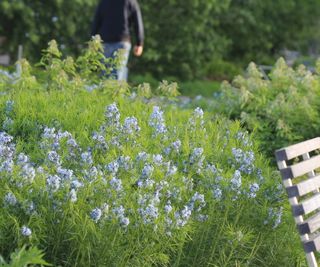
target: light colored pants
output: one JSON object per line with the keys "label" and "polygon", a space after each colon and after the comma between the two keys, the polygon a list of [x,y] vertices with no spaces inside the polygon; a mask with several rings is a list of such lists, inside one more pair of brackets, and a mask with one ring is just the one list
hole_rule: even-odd
{"label": "light colored pants", "polygon": [[116,66],[113,64],[109,65],[107,62],[106,67],[111,68],[111,72],[109,76],[108,74],[108,78],[126,81],[128,77],[128,70],[127,65],[131,48],[131,43],[129,42],[114,42],[110,43],[104,43],[104,54],[106,58],[110,58],[114,60],[116,58],[117,52],[121,53],[120,59],[121,58],[120,66]]}

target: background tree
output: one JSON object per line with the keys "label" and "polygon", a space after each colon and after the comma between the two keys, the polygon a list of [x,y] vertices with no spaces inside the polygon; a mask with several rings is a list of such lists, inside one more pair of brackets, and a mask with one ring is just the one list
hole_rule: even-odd
{"label": "background tree", "polygon": [[219,19],[220,23],[219,33],[224,34],[231,43],[229,50],[225,57],[229,60],[247,62],[254,61],[258,63],[267,63],[274,62],[274,56],[278,54],[281,50],[285,48],[297,50],[302,52],[307,50],[311,43],[319,42],[318,26],[320,21],[320,2],[316,0],[308,0],[304,1],[294,0],[265,1],[261,0],[232,0],[228,9],[220,15]]}
{"label": "background tree", "polygon": [[[320,8],[320,1],[314,0],[282,0],[276,1],[246,0],[139,0],[143,15],[146,34],[144,57],[130,61],[132,71],[144,74],[148,72],[157,78],[172,76],[184,79],[191,79],[197,77],[214,77],[212,73],[224,68],[228,70],[231,66],[223,62],[235,62],[245,67],[250,61],[267,64],[273,62],[283,48],[305,51],[311,46],[316,48],[320,38],[318,31]],[[19,43],[24,45],[24,55],[30,60],[39,60],[42,50],[46,47],[49,40],[56,39],[61,49],[68,53],[77,55],[79,51],[90,38],[90,29],[95,8],[99,0],[53,0],[47,1],[19,0],[1,0],[0,5],[0,36],[6,36],[7,40],[5,49],[15,56]]]}
{"label": "background tree", "polygon": [[6,36],[7,40],[5,49],[15,56],[19,44],[23,44],[24,54],[28,59],[37,60],[41,57],[41,50],[47,47],[47,43],[52,39],[56,39],[62,48],[72,54],[76,54],[86,41],[90,40],[90,32],[91,20],[97,0],[71,0],[65,1],[61,0],[39,1],[30,0],[14,1],[2,0],[0,3],[0,35]]}
{"label": "background tree", "polygon": [[157,76],[168,75],[172,75],[184,78],[188,78],[202,75],[205,69],[206,63],[222,56],[228,42],[224,35],[217,32],[220,22],[217,15],[228,9],[229,0],[164,0],[160,1],[156,0],[140,0],[141,6],[145,23],[146,33],[146,52],[143,58],[144,64],[137,64],[137,68],[141,66]]}

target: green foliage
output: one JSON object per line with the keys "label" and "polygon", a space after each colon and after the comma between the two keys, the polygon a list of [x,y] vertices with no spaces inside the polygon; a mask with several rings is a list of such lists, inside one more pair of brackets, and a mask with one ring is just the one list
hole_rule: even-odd
{"label": "green foliage", "polygon": [[19,44],[23,44],[25,56],[29,59],[40,59],[39,51],[47,46],[47,40],[56,39],[66,52],[78,52],[84,42],[90,39],[90,27],[95,5],[97,4],[97,0],[85,0],[67,1],[57,0],[46,2],[29,0],[17,1],[9,1],[5,0],[0,2],[0,31],[2,35],[7,37],[6,50],[11,52],[15,56]]}
{"label": "green foliage", "polygon": [[183,95],[192,97],[202,95],[200,96],[207,97],[212,97],[215,92],[219,91],[220,87],[220,82],[207,80],[195,80],[197,81],[182,82],[179,84],[181,93]]}
{"label": "green foliage", "polygon": [[211,62],[213,58],[218,58],[222,55],[228,41],[223,35],[216,33],[220,23],[217,15],[228,7],[229,0],[218,1],[216,0],[183,0],[166,0],[162,1],[152,0],[141,0],[140,2],[145,23],[146,32],[145,53],[142,59],[143,63],[137,62],[135,68],[142,71],[147,70],[158,77],[163,77],[163,75],[172,75],[186,79],[200,76],[204,74],[205,66],[207,62]]}
{"label": "green foliage", "polygon": [[[280,58],[266,80],[253,63],[249,65],[246,75],[235,77],[231,84],[227,82],[222,83],[220,90],[210,102],[204,103],[206,107],[216,112],[225,114],[229,118],[241,120],[244,126],[251,132],[255,131],[257,137],[262,146],[262,150],[272,158],[275,150],[304,140],[318,136],[320,128],[320,80],[318,71],[313,74],[302,65],[295,70],[287,66],[283,59]],[[195,103],[192,105],[197,105],[201,103]]]}
{"label": "green foliage", "polygon": [[[212,97],[215,92],[219,91],[221,82],[213,80],[205,80],[199,79],[201,80],[185,81],[178,81],[178,89],[182,96],[193,97],[200,95],[206,97]],[[146,90],[156,91],[160,84],[161,83],[149,75],[131,75],[129,80],[129,84],[133,87],[140,87],[140,89],[147,87],[150,88]],[[177,79],[169,78],[168,77],[167,81],[174,81]]]}
{"label": "green foliage", "polygon": [[231,41],[230,49],[226,58],[232,61],[237,60],[246,64],[251,61],[261,64],[270,64],[271,60],[270,56],[274,55],[284,48],[300,50],[305,49],[313,42],[319,42],[317,31],[320,13],[320,2],[311,0],[304,1],[294,0],[266,1],[261,0],[239,1],[230,1],[229,9],[220,16],[221,27],[219,33],[225,35],[227,39]]}
{"label": "green foliage", "polygon": [[178,90],[178,84],[175,82],[173,82],[171,83],[165,80],[159,84],[159,85],[157,89],[158,94],[166,97],[169,99],[173,99],[177,97],[180,94]]}
{"label": "green foliage", "polygon": [[32,247],[27,250],[26,251],[26,246],[24,246],[19,250],[17,250],[11,254],[10,259],[11,259],[10,263],[6,263],[2,257],[0,255],[0,266],[5,267],[25,267],[30,266],[30,264],[34,265],[35,264],[43,266],[51,266],[53,265],[47,263],[43,258],[44,255],[42,251],[41,251],[35,247]]}
{"label": "green foliage", "polygon": [[242,74],[243,71],[241,66],[239,66],[234,63],[228,62],[220,59],[216,59],[212,61],[207,63],[205,72],[206,74],[205,76],[209,79],[218,81],[227,80],[229,81],[233,79],[233,77],[237,75]]}
{"label": "green foliage", "polygon": [[[318,44],[320,37],[317,33],[320,5],[318,1],[310,0],[305,1],[293,0],[270,1],[254,0],[247,1],[229,0],[165,0],[161,1],[153,0],[140,0],[146,33],[145,50],[143,57],[131,60],[130,64],[134,72],[149,73],[159,79],[169,75],[185,79],[200,77],[228,78],[239,73],[238,68],[225,62],[240,62],[240,66],[250,61],[267,64],[273,61],[273,57],[283,48],[306,50],[310,44]],[[56,0],[45,3],[29,0],[16,1],[2,0],[0,4],[0,35],[6,36],[7,40],[3,49],[10,52],[15,59],[19,43],[24,45],[24,56],[33,62],[41,57],[39,52],[46,46],[47,40],[54,39],[60,44],[60,48],[65,52],[78,55],[85,41],[90,39],[90,26],[98,0],[72,0],[66,1]]]}
{"label": "green foliage", "polygon": [[[161,94],[165,93],[170,98],[177,96],[177,84],[163,81],[159,86],[157,97],[153,97],[147,84],[136,87],[138,97],[134,96],[126,84],[96,78],[100,73],[76,59],[69,62],[81,62],[70,66],[62,60],[53,41],[42,57],[41,66],[35,67],[22,60],[20,73],[12,74],[0,71],[0,85],[2,96],[0,100],[0,145],[6,156],[0,155],[0,253],[6,260],[15,248],[25,245],[41,248],[44,252],[46,260],[56,266],[232,266],[240,265],[261,266],[292,266],[300,264],[303,253],[290,211],[280,186],[280,178],[259,152],[256,141],[242,129],[239,122],[232,122],[213,113],[205,113],[199,108],[192,110],[181,109]],[[100,209],[100,217],[92,212]],[[98,49],[92,58],[96,60]],[[153,173],[145,174],[151,168]],[[65,178],[65,172],[72,175]]]}

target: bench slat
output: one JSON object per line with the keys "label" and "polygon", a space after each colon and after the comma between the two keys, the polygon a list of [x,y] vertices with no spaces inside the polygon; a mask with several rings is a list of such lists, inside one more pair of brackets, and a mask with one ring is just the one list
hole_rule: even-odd
{"label": "bench slat", "polygon": [[290,187],[286,188],[289,198],[292,197],[298,197],[303,196],[320,188],[320,175],[317,175],[317,176],[310,178],[304,181]]}
{"label": "bench slat", "polygon": [[300,235],[308,234],[313,233],[320,228],[320,213],[317,213],[303,222],[297,225]]}
{"label": "bench slat", "polygon": [[301,155],[312,151],[320,148],[320,137],[318,137],[311,139],[294,145],[284,148],[280,149],[275,152],[277,161],[288,160],[295,158]]}
{"label": "bench slat", "polygon": [[317,194],[308,199],[305,200],[300,203],[300,204],[292,206],[293,214],[295,217],[298,216],[308,214],[313,211],[319,208],[320,206],[320,195],[318,192]]}
{"label": "bench slat", "polygon": [[289,179],[301,176],[316,169],[320,167],[320,154],[309,159],[298,163],[286,168],[280,170],[281,174],[283,179]]}
{"label": "bench slat", "polygon": [[306,253],[308,253],[318,251],[320,250],[320,235],[318,235],[311,240],[305,242],[304,245],[304,249]]}

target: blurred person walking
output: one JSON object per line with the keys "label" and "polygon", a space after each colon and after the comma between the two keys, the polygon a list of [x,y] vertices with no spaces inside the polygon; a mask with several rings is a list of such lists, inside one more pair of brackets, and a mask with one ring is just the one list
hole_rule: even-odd
{"label": "blurred person walking", "polygon": [[143,21],[139,5],[137,0],[101,0],[96,10],[92,27],[91,35],[93,36],[99,33],[104,43],[104,51],[105,57],[115,59],[117,53],[121,52],[121,58],[120,66],[116,68],[113,66],[111,73],[111,77],[118,80],[127,80],[128,72],[127,65],[131,48],[131,36],[130,31],[133,29],[135,33],[135,44],[133,50],[134,56],[141,56],[143,51],[144,33]]}

